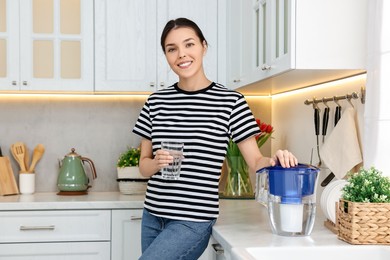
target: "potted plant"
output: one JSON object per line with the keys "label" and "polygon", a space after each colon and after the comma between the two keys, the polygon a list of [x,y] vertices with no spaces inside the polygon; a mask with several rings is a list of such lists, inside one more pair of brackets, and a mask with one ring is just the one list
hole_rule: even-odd
{"label": "potted plant", "polygon": [[118,179],[143,179],[146,178],[142,176],[139,172],[139,163],[141,151],[140,148],[129,147],[125,152],[121,153],[118,159],[117,163],[117,167]]}
{"label": "potted plant", "polygon": [[390,244],[390,230],[387,225],[390,221],[390,178],[382,175],[382,172],[373,167],[369,169],[362,168],[356,173],[348,173],[348,183],[342,188],[342,195],[338,206],[337,219],[338,237],[343,240],[352,244]]}

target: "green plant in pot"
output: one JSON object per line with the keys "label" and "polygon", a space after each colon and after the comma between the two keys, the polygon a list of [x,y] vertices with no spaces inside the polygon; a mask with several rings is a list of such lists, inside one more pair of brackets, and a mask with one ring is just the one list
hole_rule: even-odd
{"label": "green plant in pot", "polygon": [[347,175],[348,179],[348,183],[343,187],[342,192],[342,198],[347,201],[365,203],[390,203],[390,178],[382,175],[382,172],[373,167],[368,169],[360,168],[359,172],[354,173],[350,173]]}
{"label": "green plant in pot", "polygon": [[141,150],[140,148],[129,147],[125,152],[121,153],[118,159],[117,164],[118,179],[143,179],[146,178],[142,176],[139,172],[139,162],[140,158]]}
{"label": "green plant in pot", "polygon": [[348,173],[348,183],[343,187],[340,202],[338,208],[338,216],[337,221],[338,225],[338,238],[352,244],[390,244],[390,229],[387,227],[390,222],[390,178],[382,175],[382,172],[373,167],[367,169],[361,168],[357,173]]}
{"label": "green plant in pot", "polygon": [[124,152],[120,154],[119,159],[118,157],[117,167],[121,168],[128,167],[138,167],[140,158],[141,151],[140,148],[136,148],[130,147],[132,148],[128,148],[127,151]]}

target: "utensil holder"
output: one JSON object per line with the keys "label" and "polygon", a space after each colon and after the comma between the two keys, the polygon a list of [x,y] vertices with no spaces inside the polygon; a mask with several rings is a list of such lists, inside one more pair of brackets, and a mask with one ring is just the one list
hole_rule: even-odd
{"label": "utensil holder", "polygon": [[19,188],[20,194],[33,194],[35,191],[35,173],[28,173],[20,172],[19,177]]}

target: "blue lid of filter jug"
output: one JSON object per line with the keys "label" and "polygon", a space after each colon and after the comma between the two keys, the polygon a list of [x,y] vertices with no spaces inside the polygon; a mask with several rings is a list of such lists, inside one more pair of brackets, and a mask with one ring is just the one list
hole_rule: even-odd
{"label": "blue lid of filter jug", "polygon": [[304,164],[299,164],[296,166],[288,168],[284,168],[280,165],[268,167],[260,170],[257,172],[261,172],[265,170],[268,172],[268,177],[269,193],[273,195],[281,197],[281,203],[290,204],[294,204],[301,203],[302,197],[314,194],[316,182],[319,171],[318,168],[310,165]]}

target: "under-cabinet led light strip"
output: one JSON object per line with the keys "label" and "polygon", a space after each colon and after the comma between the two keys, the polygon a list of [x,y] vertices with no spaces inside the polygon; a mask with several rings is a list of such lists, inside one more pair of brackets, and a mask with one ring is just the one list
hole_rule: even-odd
{"label": "under-cabinet led light strip", "polygon": [[[92,93],[42,93],[18,93],[12,92],[8,93],[4,93],[0,93],[0,99],[5,98],[30,98],[37,99],[41,98],[44,99],[75,100],[80,99],[87,100],[85,99],[98,100],[128,99],[140,98],[138,99],[146,99],[150,94],[126,93],[106,93],[102,94]],[[337,85],[349,83],[355,81],[362,80],[366,80],[366,74],[361,74],[354,76],[333,81],[311,86],[306,87],[281,93],[270,95],[244,95],[248,98],[277,98],[295,94],[302,93],[313,90],[325,88]]]}
{"label": "under-cabinet led light strip", "polygon": [[366,78],[366,74],[360,74],[355,76],[354,76],[337,80],[329,82],[319,84],[310,86],[308,87],[298,89],[285,92],[272,95],[272,98],[276,98],[285,97],[290,95],[304,93],[310,91],[322,89],[335,86],[349,83],[357,81],[365,80]]}

